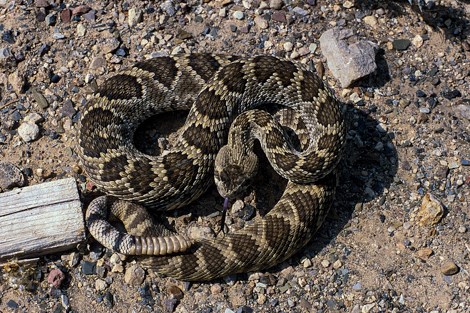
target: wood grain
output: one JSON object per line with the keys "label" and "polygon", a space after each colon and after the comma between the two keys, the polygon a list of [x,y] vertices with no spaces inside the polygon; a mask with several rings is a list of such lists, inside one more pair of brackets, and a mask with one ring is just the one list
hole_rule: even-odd
{"label": "wood grain", "polygon": [[59,180],[17,189],[0,194],[0,260],[14,257],[18,258],[35,256],[62,251],[75,247],[77,243],[82,242],[85,238],[85,230],[81,205],[75,179],[71,178]]}

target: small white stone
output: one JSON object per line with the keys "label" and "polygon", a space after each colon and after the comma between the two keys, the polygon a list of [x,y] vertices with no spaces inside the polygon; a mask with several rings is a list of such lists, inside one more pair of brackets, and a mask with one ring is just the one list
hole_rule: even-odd
{"label": "small white stone", "polygon": [[293,50],[293,44],[290,42],[285,42],[283,45],[283,46],[285,50],[285,51],[289,52]]}
{"label": "small white stone", "polygon": [[374,28],[378,27],[377,26],[377,19],[373,16],[365,16],[363,19],[364,23]]}
{"label": "small white stone", "polygon": [[235,11],[233,14],[233,17],[238,20],[240,20],[244,19],[244,13],[241,11],[237,11],[239,10]]}
{"label": "small white stone", "polygon": [[95,282],[95,289],[98,291],[102,291],[106,289],[107,288],[107,284],[106,281],[105,281],[101,279],[97,279]]}
{"label": "small white stone", "polygon": [[81,37],[85,36],[86,32],[86,27],[81,23],[80,22],[77,26],[76,32],[77,30],[77,36]]}
{"label": "small white stone", "polygon": [[346,1],[343,3],[343,7],[348,9],[354,7],[354,3],[350,1]]}
{"label": "small white stone", "polygon": [[39,128],[36,124],[30,123],[25,122],[20,125],[18,129],[18,133],[21,138],[26,142],[30,142],[38,138],[39,134]]}
{"label": "small white stone", "polygon": [[412,40],[412,44],[418,48],[422,46],[424,41],[424,40],[420,35],[416,35]]}
{"label": "small white stone", "polygon": [[317,44],[313,43],[311,43],[308,48],[311,53],[314,53],[315,52],[317,48]]}
{"label": "small white stone", "polygon": [[321,265],[325,268],[329,267],[330,266],[330,262],[327,260],[322,260],[321,263]]}
{"label": "small white stone", "polygon": [[227,13],[227,11],[225,7],[223,9],[222,7],[219,11],[218,15],[221,17],[226,17]]}

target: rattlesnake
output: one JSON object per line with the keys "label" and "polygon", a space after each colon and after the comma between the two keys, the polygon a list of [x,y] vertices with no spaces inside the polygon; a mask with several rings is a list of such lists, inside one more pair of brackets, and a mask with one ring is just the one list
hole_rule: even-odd
{"label": "rattlesnake", "polygon": [[[227,197],[234,195],[253,172],[245,172],[249,167],[245,157],[252,154],[253,139],[258,139],[275,170],[289,181],[282,197],[271,211],[240,230],[215,239],[192,240],[183,235],[176,235],[167,230],[154,230],[150,217],[142,207],[108,197],[101,197],[91,203],[87,212],[87,225],[92,235],[105,246],[127,254],[150,254],[161,255],[146,258],[146,263],[161,273],[185,280],[208,280],[230,274],[268,268],[286,259],[306,244],[323,221],[333,198],[336,181],[335,168],[340,159],[345,139],[345,127],[338,103],[323,81],[302,65],[272,56],[260,56],[245,58],[207,54],[191,54],[156,58],[141,62],[105,81],[99,88],[94,98],[83,113],[79,128],[78,153],[84,168],[90,179],[107,194],[123,200],[139,203],[152,210],[169,210],[185,206],[205,192],[212,183],[216,164],[215,179],[220,193]],[[184,109],[190,111],[174,145],[157,156],[146,155],[135,148],[133,137],[138,126],[148,118],[162,112]],[[294,150],[283,132],[265,111],[251,110],[261,106],[269,108],[274,105],[288,108],[302,123],[307,135],[301,152]],[[123,220],[128,232],[136,237],[119,232],[106,222],[106,205],[111,205],[112,214]],[[237,142],[241,139],[246,140],[244,149]],[[216,155],[227,142],[222,153]]]}

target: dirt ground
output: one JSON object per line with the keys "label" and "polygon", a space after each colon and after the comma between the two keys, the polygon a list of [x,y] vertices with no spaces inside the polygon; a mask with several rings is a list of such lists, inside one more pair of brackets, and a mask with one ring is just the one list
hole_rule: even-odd
{"label": "dirt ground", "polygon": [[[0,162],[10,162],[22,171],[27,186],[71,176],[76,178],[84,205],[99,194],[87,184],[76,154],[76,125],[93,89],[106,78],[137,61],[162,55],[186,52],[205,52],[244,55],[272,54],[305,63],[325,64],[325,78],[343,103],[349,129],[346,153],[340,165],[340,181],[331,213],[314,239],[294,257],[269,270],[232,276],[208,283],[185,283],[142,269],[139,262],[113,254],[92,240],[62,254],[43,256],[31,264],[16,267],[13,263],[0,269],[0,312],[387,312],[469,312],[470,216],[469,202],[470,164],[469,133],[470,103],[470,4],[466,1],[446,0],[431,2],[421,11],[406,1],[295,1],[241,1],[237,0],[171,1],[0,1]],[[351,40],[370,40],[379,46],[377,57],[378,70],[349,88],[342,88],[328,69],[318,41],[321,34],[335,26],[351,30],[354,34]],[[178,214],[185,223],[217,227],[223,202],[213,187],[200,199]],[[256,195],[269,208],[282,190],[284,182],[265,165],[246,203]],[[141,137],[153,143],[141,150],[152,152],[159,134],[168,135],[182,124],[184,116],[179,113],[155,118],[167,122],[157,128],[143,127]],[[33,112],[39,114],[38,132],[33,140],[26,140],[19,130]],[[442,209],[444,215],[429,223],[423,222],[428,206],[422,201],[430,195],[432,208]],[[65,276],[58,288],[47,282],[57,268]],[[400,39],[410,40],[405,50],[396,47]],[[229,217],[230,227],[240,225],[236,217]]]}

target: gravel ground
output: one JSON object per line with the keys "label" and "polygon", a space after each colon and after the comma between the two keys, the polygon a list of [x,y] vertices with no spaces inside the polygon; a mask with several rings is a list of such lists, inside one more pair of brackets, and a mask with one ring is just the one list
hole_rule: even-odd
{"label": "gravel ground", "polygon": [[[470,51],[469,29],[470,6],[467,1],[436,1],[421,12],[404,1],[293,1],[289,0],[243,1],[101,1],[0,1],[0,162],[13,164],[25,179],[16,185],[32,185],[65,177],[76,177],[85,203],[97,195],[82,173],[75,151],[77,122],[91,92],[104,78],[137,61],[156,56],[186,52],[212,52],[234,54],[272,54],[314,64],[321,71],[325,63],[324,76],[344,104],[349,126],[346,158],[341,163],[341,180],[332,212],[314,240],[294,257],[268,271],[231,276],[214,282],[189,284],[160,276],[141,267],[140,263],[105,250],[91,240],[66,254],[46,256],[31,264],[16,266],[14,262],[0,269],[0,312],[226,312],[469,312],[469,270],[470,256],[469,187]],[[349,88],[342,88],[328,69],[318,41],[321,34],[335,26],[352,31],[351,41],[366,39],[378,44],[377,71]],[[270,204],[282,188],[282,182],[274,177],[271,184],[256,191]],[[222,206],[214,189],[188,209]],[[206,216],[182,212],[183,219],[216,225],[218,212]],[[144,135],[154,139],[160,130],[142,130]],[[256,182],[264,185],[275,174],[268,174]],[[0,170],[0,188],[6,190],[15,186],[3,183]],[[171,131],[175,126],[167,123],[160,131]],[[229,217],[231,228],[241,222]]]}

